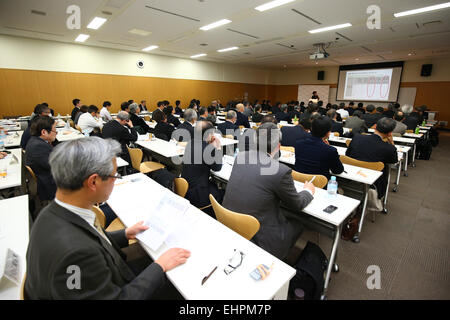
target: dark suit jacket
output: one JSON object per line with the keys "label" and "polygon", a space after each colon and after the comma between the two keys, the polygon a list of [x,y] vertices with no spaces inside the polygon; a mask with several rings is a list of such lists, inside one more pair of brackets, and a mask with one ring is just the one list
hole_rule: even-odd
{"label": "dark suit jacket", "polygon": [[26,149],[26,146],[30,138],[31,138],[30,125],[25,129],[25,130],[22,135],[20,145],[22,149]]}
{"label": "dark suit jacket", "polygon": [[414,115],[412,114],[410,115],[408,115],[403,122],[406,126],[407,124],[407,130],[415,130],[418,125],[421,124],[420,119]]}
{"label": "dark suit jacket", "polygon": [[53,148],[52,146],[42,139],[40,137],[32,136],[29,140],[26,147],[26,165],[30,166],[37,178],[37,192],[40,200],[50,200],[54,199],[56,191],[56,185],[51,174],[51,169],[48,161],[50,153],[52,152]]}
{"label": "dark suit jacket", "polygon": [[340,160],[337,149],[324,143],[321,138],[310,136],[310,137],[296,141],[295,148],[295,170],[301,173],[310,174],[316,174],[323,175],[330,179],[331,175],[330,170],[335,174],[340,174],[345,170]]}
{"label": "dark suit jacket", "polygon": [[279,112],[275,114],[275,117],[278,122],[283,121],[288,121],[286,122],[291,123],[291,121],[290,117],[288,113],[280,112]]}
{"label": "dark suit jacket", "polygon": [[74,107],[71,112],[71,117],[72,121],[75,121],[75,117],[77,113],[80,109],[78,107]]}
{"label": "dark suit jacket", "polygon": [[248,117],[244,115],[244,114],[240,112],[236,112],[237,114],[237,119],[235,125],[238,127],[242,125],[246,128],[250,128],[250,123],[249,125]]}
{"label": "dark suit jacket", "polygon": [[276,106],[272,106],[270,109],[272,113],[273,114],[275,115],[276,114],[282,111],[281,110],[280,108]]}
{"label": "dark suit jacket", "polygon": [[[192,139],[187,144],[183,158],[183,163],[181,176],[186,179],[189,184],[189,187],[185,197],[196,207],[203,207],[210,204],[209,196],[210,192],[220,203],[222,200],[222,193],[220,192],[215,184],[209,181],[210,174],[210,170],[216,171],[220,171],[222,167],[222,159],[223,155],[221,151],[216,150],[213,146],[204,141],[197,139]],[[202,155],[201,158],[201,163],[195,163],[194,154],[203,154],[207,152],[210,155],[212,160],[215,156],[219,161],[211,163],[206,163]]]}
{"label": "dark suit jacket", "polygon": [[105,124],[102,130],[102,134],[104,139],[110,138],[114,139],[121,144],[122,152],[121,156],[123,157],[126,162],[132,163],[128,152],[127,147],[131,142],[135,142],[138,138],[138,134],[134,128],[129,128],[126,126],[121,125],[118,121],[114,120]]}
{"label": "dark suit jacket", "polygon": [[355,134],[365,132],[369,131],[364,120],[359,118],[360,117],[352,116],[351,116],[346,119],[344,127],[353,129],[352,130],[352,135]]}
{"label": "dark suit jacket", "polygon": [[255,112],[252,116],[252,122],[258,123],[261,122],[264,116],[260,113]]}
{"label": "dark suit jacket", "polygon": [[[239,127],[235,124],[229,121],[226,121],[217,125],[218,130],[220,130],[222,134],[223,135],[232,134],[235,136],[239,136]],[[238,132],[235,131],[238,130]]]}
{"label": "dark suit jacket", "polygon": [[170,140],[173,132],[174,132],[175,128],[171,125],[166,122],[160,122],[155,126],[154,133],[156,137],[168,141]]}
{"label": "dark suit jacket", "polygon": [[365,122],[367,127],[370,128],[375,124],[376,124],[378,120],[384,117],[384,115],[383,114],[375,113],[374,114],[370,113],[367,113],[362,115],[362,118]]}
{"label": "dark suit jacket", "polygon": [[167,123],[172,124],[173,124],[173,125],[176,129],[181,123],[178,118],[171,114],[167,116]]}
{"label": "dark suit jacket", "polygon": [[393,110],[387,110],[383,112],[383,116],[390,118],[394,118],[393,117],[395,113]]}
{"label": "dark suit jacket", "polygon": [[160,112],[164,113],[162,112],[164,111],[162,111],[158,108],[156,109],[152,112],[152,120],[155,120],[155,116],[154,118],[155,114],[156,114]]}
{"label": "dark suit jacket", "polygon": [[[150,299],[157,289],[165,283],[165,275],[161,267],[155,263],[151,264],[136,277],[125,262],[120,248],[128,245],[124,230],[106,233],[111,245],[91,226],[79,216],[53,202],[46,207],[41,212],[32,229],[27,254],[27,275],[25,283],[26,298],[32,299]],[[74,275],[74,271],[69,271],[68,266],[78,266],[80,271],[81,283],[81,289],[69,289],[66,283],[71,283],[69,278]]]}
{"label": "dark suit jacket", "polygon": [[[355,159],[363,161],[374,162],[380,161],[386,164],[398,163],[398,156],[396,148],[392,145],[383,141],[377,134],[369,135],[362,135],[356,134],[353,138],[346,152],[346,155]],[[382,176],[375,182],[378,192],[378,196],[379,198],[383,197],[386,191],[387,181],[388,167],[385,165]]]}
{"label": "dark suit jacket", "polygon": [[[141,134],[145,134],[152,131],[150,127],[146,124],[145,120],[135,114],[130,114],[130,119],[133,124],[133,127],[137,127],[139,128],[134,128],[137,132]],[[139,130],[137,129],[140,128]]]}
{"label": "dark suit jacket", "polygon": [[333,119],[332,122],[331,132],[339,132],[340,136],[343,136],[343,124],[335,121]]}
{"label": "dark suit jacket", "polygon": [[[252,239],[253,242],[265,250],[279,258],[284,259],[302,231],[302,226],[296,219],[287,219],[281,206],[298,216],[302,215],[300,211],[311,202],[313,198],[308,192],[304,191],[297,193],[291,173],[291,169],[266,155],[255,150],[247,152],[240,152],[236,158],[230,178],[227,185],[223,206],[228,209],[237,212],[254,216],[260,223],[260,229]],[[250,163],[245,161],[245,159],[251,159]]]}
{"label": "dark suit jacket", "polygon": [[[173,136],[176,140],[181,142],[184,141],[186,142],[186,140],[189,141],[194,135],[194,127],[189,122],[185,121],[184,122],[180,124],[177,128],[172,134]],[[183,131],[185,136],[186,134],[187,136],[186,129],[189,134],[189,135],[188,139],[184,139],[184,138],[181,134]]]}
{"label": "dark suit jacket", "polygon": [[147,110],[146,106],[145,106],[141,104],[139,104],[140,110],[143,111],[147,111]]}
{"label": "dark suit jacket", "polygon": [[301,127],[302,126],[296,125],[298,126],[290,127],[284,126],[281,128],[282,136],[282,140],[281,145],[284,146],[290,146],[295,147],[295,144],[297,140],[305,138],[312,136]]}

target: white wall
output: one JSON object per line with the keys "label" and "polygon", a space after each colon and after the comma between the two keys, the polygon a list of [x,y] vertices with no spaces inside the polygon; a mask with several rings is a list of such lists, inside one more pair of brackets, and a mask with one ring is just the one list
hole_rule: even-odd
{"label": "white wall", "polygon": [[[234,64],[225,64],[186,59],[175,58],[147,53],[134,52],[89,46],[80,44],[74,44],[0,35],[0,68],[86,73],[154,77],[233,82],[264,84],[269,84],[273,82],[270,78],[270,70],[239,66]],[[144,69],[139,69],[135,63],[140,60],[144,61]]]}

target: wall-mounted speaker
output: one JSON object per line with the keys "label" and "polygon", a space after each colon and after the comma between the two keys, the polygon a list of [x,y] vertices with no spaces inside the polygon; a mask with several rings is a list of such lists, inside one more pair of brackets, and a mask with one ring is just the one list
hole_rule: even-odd
{"label": "wall-mounted speaker", "polygon": [[325,76],[325,71],[318,71],[318,80],[324,80]]}
{"label": "wall-mounted speaker", "polygon": [[422,77],[426,77],[431,76],[432,70],[432,66],[434,65],[430,64],[424,64],[423,66],[422,64],[421,75]]}

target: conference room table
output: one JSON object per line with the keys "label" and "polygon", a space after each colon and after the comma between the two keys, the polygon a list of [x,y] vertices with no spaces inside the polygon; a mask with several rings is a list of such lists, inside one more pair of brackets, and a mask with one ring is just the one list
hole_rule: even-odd
{"label": "conference room table", "polygon": [[[140,244],[153,260],[157,260],[161,254],[171,248],[183,248],[189,250],[191,255],[184,264],[180,265],[166,273],[169,280],[184,298],[188,300],[254,300],[287,299],[289,282],[296,274],[296,270],[246,239],[192,205],[187,203],[188,208],[177,225],[173,227],[168,237],[158,249],[154,250],[140,240]],[[156,210],[165,196],[180,197],[143,174],[139,173],[126,176],[122,179],[117,179],[113,190],[107,202],[112,209],[124,224],[128,227],[142,220],[147,221],[148,217]],[[245,254],[241,265],[230,274],[226,275],[223,270],[233,255],[235,249]],[[259,264],[264,264],[270,267],[273,262],[273,269],[266,279],[258,281],[253,280],[249,275]],[[202,286],[202,279],[209,274],[216,266],[217,269]],[[130,197],[134,198],[133,202],[123,200]]]}
{"label": "conference room table", "polygon": [[123,174],[122,174],[123,176],[126,175],[126,168],[129,164],[129,163],[120,157],[116,157],[116,160],[117,168],[123,168],[122,170]]}
{"label": "conference room table", "polygon": [[1,127],[9,132],[12,131],[18,131],[22,130],[21,127],[20,123],[9,120],[3,119],[5,120],[0,120],[0,127]]}
{"label": "conference room table", "polygon": [[5,148],[7,148],[7,149],[20,147],[20,144],[22,136],[24,131],[10,131],[12,132],[8,132],[8,133],[5,140]]}
{"label": "conference room table", "polygon": [[80,131],[71,127],[69,128],[63,127],[61,128],[56,128],[57,134],[56,138],[59,142],[63,142],[78,139],[85,138],[85,134],[84,136]]}
{"label": "conference room table", "polygon": [[[21,287],[26,271],[26,255],[29,239],[29,219],[28,194],[4,200],[0,200],[0,280],[0,300],[19,300],[21,296]],[[17,277],[19,283],[15,283],[4,276],[6,258],[8,249],[10,249],[18,255],[19,267]]]}
{"label": "conference room table", "polygon": [[[324,189],[316,188],[314,198],[309,205],[305,207],[302,212],[306,214],[303,220],[311,227],[320,232],[330,236],[333,242],[326,274],[322,299],[326,297],[330,277],[332,269],[338,270],[336,262],[336,256],[341,234],[343,223],[347,218],[359,205],[360,201],[343,195],[337,194],[335,199],[329,198],[328,192]],[[223,158],[223,164],[220,171],[211,171],[212,176],[219,179],[219,181],[226,183],[229,181],[234,163],[234,157],[226,155]],[[330,205],[335,205],[338,209],[330,214],[323,212],[323,210]],[[294,180],[295,187],[298,192],[303,190],[303,183]]]}
{"label": "conference room table", "polygon": [[22,148],[17,148],[15,149],[8,149],[11,153],[7,155],[4,159],[0,159],[0,165],[6,165],[7,170],[6,177],[0,177],[0,192],[5,198],[9,198],[11,194],[18,196],[21,192],[22,182]]}

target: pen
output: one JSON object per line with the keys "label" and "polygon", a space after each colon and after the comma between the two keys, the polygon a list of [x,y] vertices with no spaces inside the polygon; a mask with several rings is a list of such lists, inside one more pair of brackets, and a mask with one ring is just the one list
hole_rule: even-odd
{"label": "pen", "polygon": [[347,174],[349,173],[344,170],[343,172]]}
{"label": "pen", "polygon": [[215,271],[217,269],[217,265],[210,273],[210,274],[204,277],[201,284],[202,285],[204,284]]}
{"label": "pen", "polygon": [[315,175],[309,182],[310,183],[312,183],[316,177]]}

